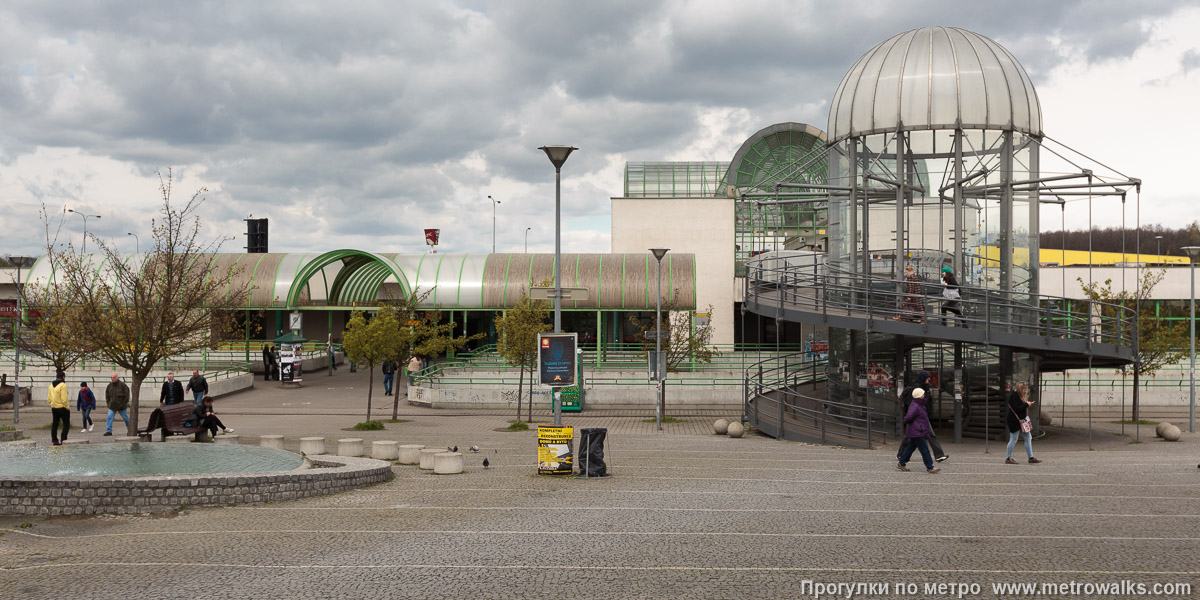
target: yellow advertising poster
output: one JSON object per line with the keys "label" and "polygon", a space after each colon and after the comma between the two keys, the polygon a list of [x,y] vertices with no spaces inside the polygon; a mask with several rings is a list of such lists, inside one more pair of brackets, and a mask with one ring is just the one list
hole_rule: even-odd
{"label": "yellow advertising poster", "polygon": [[574,433],[572,426],[538,426],[538,475],[570,475],[573,470],[573,459],[572,446]]}

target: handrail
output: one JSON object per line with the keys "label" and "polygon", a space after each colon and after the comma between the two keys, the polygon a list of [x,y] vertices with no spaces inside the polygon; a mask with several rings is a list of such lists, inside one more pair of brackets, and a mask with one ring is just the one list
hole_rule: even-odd
{"label": "handrail", "polygon": [[[806,311],[828,314],[832,312],[874,320],[892,319],[914,321],[937,317],[928,308],[929,301],[944,302],[944,298],[929,295],[927,291],[941,286],[922,282],[920,295],[914,297],[906,292],[907,281],[847,272],[829,272],[827,261],[812,259],[805,264],[781,258],[758,257],[749,265],[745,284],[747,301],[766,293],[777,295],[780,304],[801,307]],[[959,304],[965,316],[946,315],[949,320],[985,332],[985,344],[995,332],[1067,339],[1132,348],[1135,312],[1132,308],[1114,304],[1021,292],[962,286]],[[771,262],[783,263],[783,266],[765,266]],[[911,300],[921,305],[919,313]]]}

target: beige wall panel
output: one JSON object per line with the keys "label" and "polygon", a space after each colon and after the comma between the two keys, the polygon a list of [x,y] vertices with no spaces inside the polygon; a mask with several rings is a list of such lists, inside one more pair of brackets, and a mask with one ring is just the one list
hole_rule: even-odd
{"label": "beige wall panel", "polygon": [[510,254],[493,254],[488,257],[483,276],[483,306],[487,308],[494,308],[506,306],[505,301],[505,289],[506,274]]}
{"label": "beige wall panel", "polygon": [[[624,287],[622,294],[622,308],[635,309],[644,309],[648,306],[653,306],[655,285],[654,276],[655,271],[653,266],[648,267],[647,262],[654,263],[653,256],[648,253],[630,253],[625,255],[625,264]],[[669,290],[666,269],[664,269],[664,291]]]}
{"label": "beige wall panel", "polygon": [[623,282],[623,254],[611,254],[603,256],[598,279],[600,287],[597,295],[600,307],[618,308],[621,306],[621,286]]}

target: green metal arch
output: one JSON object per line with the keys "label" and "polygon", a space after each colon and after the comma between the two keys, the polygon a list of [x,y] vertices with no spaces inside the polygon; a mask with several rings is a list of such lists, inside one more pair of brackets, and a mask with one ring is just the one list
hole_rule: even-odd
{"label": "green metal arch", "polygon": [[379,287],[390,276],[396,279],[405,295],[411,293],[411,285],[403,271],[391,260],[382,255],[359,250],[342,249],[328,252],[317,256],[302,267],[290,287],[287,298],[287,307],[296,306],[302,291],[312,277],[334,262],[343,261],[343,267],[338,273],[329,289],[327,304],[335,305],[342,300],[343,290],[350,296],[351,301],[374,301],[374,295],[367,299],[366,294],[377,294]]}
{"label": "green metal arch", "polygon": [[789,122],[772,125],[757,132],[745,141],[736,153],[718,190],[718,196],[725,196],[727,187],[732,184],[739,192],[748,191],[772,192],[775,184],[783,182],[825,184],[827,177],[826,135],[821,130],[806,124]]}

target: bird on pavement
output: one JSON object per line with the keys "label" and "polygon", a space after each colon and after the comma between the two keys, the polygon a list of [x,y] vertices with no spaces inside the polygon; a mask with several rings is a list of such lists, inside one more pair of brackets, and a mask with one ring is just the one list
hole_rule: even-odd
{"label": "bird on pavement", "polygon": [[451,447],[448,447],[448,451],[453,452],[458,452],[458,448],[456,444],[455,446]]}
{"label": "bird on pavement", "polygon": [[485,457],[482,463],[482,465],[484,469],[488,469],[490,464],[488,459]]}
{"label": "bird on pavement", "polygon": [[470,451],[474,453],[478,453],[480,451],[480,447],[478,445],[474,445],[469,448]]}

